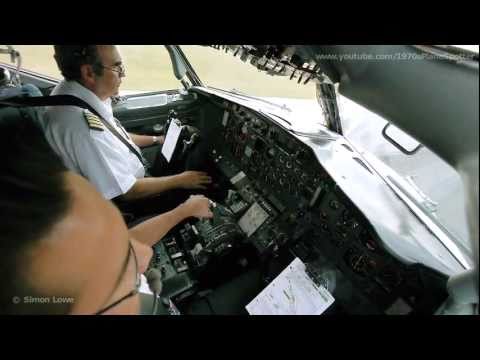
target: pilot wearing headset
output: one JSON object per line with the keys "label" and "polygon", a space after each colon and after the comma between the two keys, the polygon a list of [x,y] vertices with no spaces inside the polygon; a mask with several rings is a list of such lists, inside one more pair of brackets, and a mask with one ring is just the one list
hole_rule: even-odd
{"label": "pilot wearing headset", "polygon": [[[136,201],[148,199],[175,189],[204,189],[213,180],[203,171],[185,171],[174,175],[166,176],[154,172],[152,177],[147,178],[140,148],[163,143],[163,137],[129,134],[113,116],[110,97],[118,94],[125,70],[118,48],[112,45],[76,45],[72,46],[55,46],[55,58],[65,80],[59,83],[53,91],[51,95],[73,95],[85,101],[95,109],[97,114],[72,106],[57,106],[48,108],[44,123],[45,136],[53,149],[60,156],[67,168],[88,179],[106,199],[113,199],[132,203]],[[99,116],[109,123],[107,127],[102,121]],[[162,199],[157,204],[161,205]]]}
{"label": "pilot wearing headset", "polygon": [[[160,239],[174,226],[188,217],[207,218],[212,217],[208,199],[200,195],[191,197],[173,210],[152,218],[128,230],[117,208],[108,201],[84,178],[66,169],[57,155],[51,150],[40,129],[32,122],[21,118],[8,119],[0,117],[0,152],[3,156],[0,174],[0,255],[2,286],[0,293],[0,311],[9,314],[139,314],[139,274],[144,272],[152,255],[151,246]],[[9,156],[13,150],[16,156]]]}

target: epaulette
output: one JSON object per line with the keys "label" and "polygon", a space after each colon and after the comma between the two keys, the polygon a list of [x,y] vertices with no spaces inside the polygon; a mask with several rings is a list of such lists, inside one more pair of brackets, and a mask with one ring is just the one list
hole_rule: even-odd
{"label": "epaulette", "polygon": [[97,116],[88,110],[86,108],[83,113],[88,125],[90,129],[100,131],[104,131],[104,126],[100,120],[98,116]]}

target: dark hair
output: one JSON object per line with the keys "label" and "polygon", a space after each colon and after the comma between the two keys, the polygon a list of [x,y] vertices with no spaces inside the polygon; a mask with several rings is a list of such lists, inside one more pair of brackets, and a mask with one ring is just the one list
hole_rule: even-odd
{"label": "dark hair", "polygon": [[0,276],[2,289],[0,293],[0,313],[14,314],[27,313],[67,313],[71,305],[34,306],[23,303],[24,296],[48,296],[48,294],[39,294],[39,290],[33,290],[30,283],[31,275],[26,276],[28,269],[27,251],[40,242],[49,232],[68,212],[70,205],[70,196],[64,180],[66,169],[57,155],[52,151],[40,129],[26,113],[17,109],[3,108],[0,112],[0,156],[1,160],[0,177]]}
{"label": "dark hair", "polygon": [[74,80],[79,81],[81,78],[81,73],[80,69],[81,65],[87,64],[92,65],[94,71],[96,75],[101,76],[103,73],[103,66],[98,51],[97,45],[55,45],[54,48],[55,53],[54,56],[60,71],[66,80]]}

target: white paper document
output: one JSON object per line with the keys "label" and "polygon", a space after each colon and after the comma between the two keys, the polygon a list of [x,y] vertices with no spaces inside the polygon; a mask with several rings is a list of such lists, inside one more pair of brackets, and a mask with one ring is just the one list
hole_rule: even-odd
{"label": "white paper document", "polygon": [[168,131],[162,148],[162,153],[167,161],[170,162],[171,159],[177,144],[181,131],[181,127],[177,125],[175,121],[171,120]]}
{"label": "white paper document", "polygon": [[317,286],[307,275],[305,269],[305,265],[298,257],[254,299],[246,306],[246,310],[252,315],[321,315],[335,300],[328,290],[321,286]]}

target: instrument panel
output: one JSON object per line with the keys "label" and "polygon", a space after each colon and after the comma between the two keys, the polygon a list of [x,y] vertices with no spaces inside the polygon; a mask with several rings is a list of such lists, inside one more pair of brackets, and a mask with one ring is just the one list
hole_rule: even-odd
{"label": "instrument panel", "polygon": [[[320,164],[310,148],[271,120],[248,109],[232,103],[226,103],[221,120],[221,136],[217,138],[212,155],[221,171],[230,181],[242,200],[248,204],[260,204],[269,218],[254,232],[247,235],[260,253],[282,249],[302,259],[310,270],[313,278],[317,276],[320,283],[325,280],[317,274],[326,273],[321,269],[330,269],[335,275],[333,294],[348,313],[411,313],[425,307],[425,303],[432,302],[435,295],[426,296],[426,282],[419,279],[418,266],[407,266],[384,249],[383,243],[367,220],[342,191]],[[421,273],[426,272],[443,282],[445,278],[422,268]],[[441,301],[446,295],[438,291],[436,301]]]}
{"label": "instrument panel", "polygon": [[232,156],[238,162],[241,167],[252,174],[256,174],[255,180],[267,187],[277,195],[287,201],[294,198],[311,199],[322,180],[327,177],[326,173],[315,167],[316,160],[311,152],[299,145],[294,138],[276,126],[269,126],[266,122],[261,120],[250,112],[239,108],[231,112],[226,112],[223,118],[222,123],[224,130],[222,138],[229,149]]}
{"label": "instrument panel", "polygon": [[[210,158],[225,197],[219,200],[213,220],[203,220],[188,224],[178,231],[168,235],[162,245],[155,247],[155,259],[152,265],[162,269],[168,284],[181,284],[167,287],[168,293],[180,298],[187,297],[202,288],[228,281],[228,273],[236,273],[249,263],[267,264],[274,259],[285,259],[285,266],[297,256],[305,263],[307,272],[314,282],[325,287],[335,297],[332,313],[361,314],[410,314],[421,313],[432,314],[446,298],[446,277],[422,265],[408,265],[400,261],[384,247],[383,243],[364,215],[351,201],[322,166],[310,147],[266,116],[232,102],[215,103],[216,121],[197,126],[211,141]],[[278,273],[264,274],[264,282],[274,278]]]}

